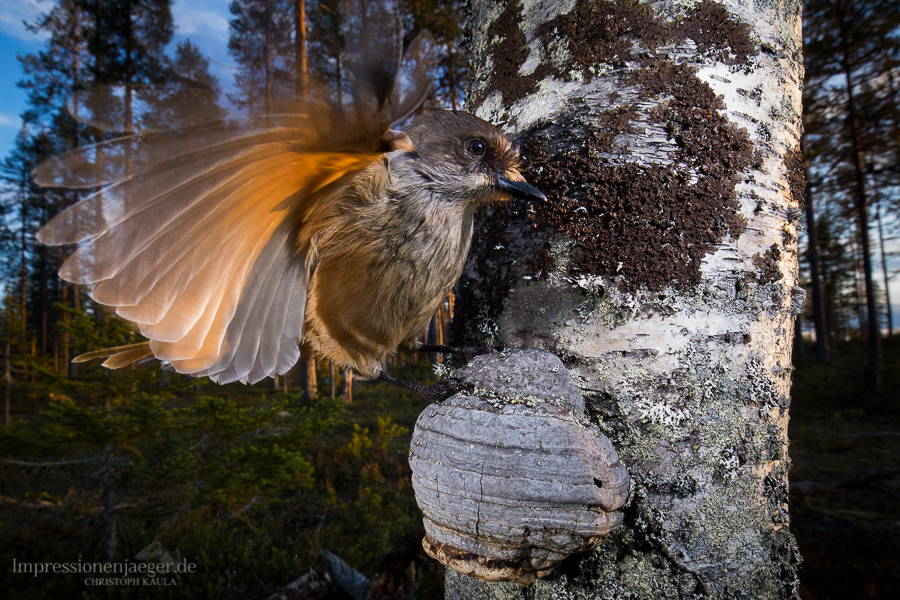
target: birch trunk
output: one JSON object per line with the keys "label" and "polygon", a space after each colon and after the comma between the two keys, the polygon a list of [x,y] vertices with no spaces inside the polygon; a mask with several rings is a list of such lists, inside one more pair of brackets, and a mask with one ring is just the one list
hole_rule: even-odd
{"label": "birch trunk", "polygon": [[479,216],[472,252],[461,280],[453,335],[455,343],[540,347],[560,355],[585,396],[588,414],[614,444],[634,483],[624,523],[600,548],[566,559],[552,576],[526,589],[511,583],[488,583],[448,571],[447,599],[547,598],[796,598],[799,553],[788,527],[787,434],[793,322],[805,294],[797,283],[797,217],[804,186],[799,148],[802,68],[799,2],[791,1],[523,1],[479,0],[470,5],[470,111],[499,125],[521,144],[526,178],[549,196],[547,204],[499,206]]}

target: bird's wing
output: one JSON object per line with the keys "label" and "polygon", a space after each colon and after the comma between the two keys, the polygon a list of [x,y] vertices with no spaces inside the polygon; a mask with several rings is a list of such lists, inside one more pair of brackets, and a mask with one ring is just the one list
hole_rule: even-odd
{"label": "bird's wing", "polygon": [[[100,189],[54,217],[37,235],[47,245],[81,244],[60,270],[61,278],[92,287],[91,297],[137,325],[154,356],[171,364],[178,372],[208,376],[221,383],[233,381],[254,382],[289,369],[299,358],[310,266],[307,254],[295,244],[303,216],[336,196],[334,191],[393,148],[388,126],[416,110],[430,89],[433,38],[425,31],[412,43],[410,55],[401,62],[393,49],[366,53],[384,68],[377,72],[363,61],[356,70],[358,109],[353,115],[300,102],[277,103],[270,114],[239,120],[224,119],[204,99],[177,93],[178,104],[155,97],[151,88],[101,89],[76,97],[69,109],[76,118],[99,128],[126,132],[125,136],[78,149],[35,168],[34,179],[43,186]],[[147,347],[128,347],[112,353],[106,365],[120,367],[147,356]],[[132,108],[139,96],[149,105],[147,127],[137,127]],[[133,115],[122,123],[121,115]]]}
{"label": "bird's wing", "polygon": [[357,110],[361,114],[384,113],[391,124],[401,121],[415,112],[422,104],[431,88],[436,48],[434,39],[427,30],[423,30],[410,44],[405,53],[402,53],[402,32],[398,18],[399,8],[394,0],[381,2],[342,2],[341,7],[342,19],[341,26],[346,45],[346,53],[354,79],[353,94]]}
{"label": "bird's wing", "polygon": [[[218,380],[254,382],[274,373],[284,373],[298,360],[309,268],[303,255],[298,256],[294,240],[305,204],[330,196],[321,191],[370,165],[380,154],[369,151],[332,150],[307,112],[277,118],[276,126],[238,126],[226,122],[172,132],[136,134],[72,152],[37,168],[34,177],[40,184],[105,187],[54,217],[38,234],[45,244],[83,243],[59,270],[64,280],[92,286],[91,297],[136,324],[150,342],[150,351],[180,372],[209,375]],[[140,352],[131,351],[128,357],[141,358]],[[130,167],[121,159],[130,153]]]}

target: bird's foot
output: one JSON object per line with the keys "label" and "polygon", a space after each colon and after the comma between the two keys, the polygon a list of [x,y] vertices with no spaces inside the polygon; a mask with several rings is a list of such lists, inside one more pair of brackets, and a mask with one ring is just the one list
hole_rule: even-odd
{"label": "bird's foot", "polygon": [[[379,376],[382,380],[412,392],[418,395],[429,404],[443,400],[468,387],[452,377],[445,377],[432,386],[416,384],[393,377],[381,370]],[[468,364],[475,356],[494,353],[501,351],[502,347],[483,346],[479,347],[458,347],[442,345],[424,345],[417,348],[419,352],[437,352],[446,354],[451,353],[462,355]]]}
{"label": "bird's foot", "polygon": [[404,389],[408,390],[418,395],[429,404],[443,400],[453,395],[464,387],[459,382],[452,378],[446,378],[431,386],[427,385],[416,384],[393,377],[382,371],[379,375],[380,379]]}
{"label": "bird's foot", "polygon": [[503,347],[485,346],[478,347],[470,346],[458,347],[443,345],[422,345],[417,350],[421,352],[436,352],[446,354],[459,354],[463,356],[467,364],[476,356],[495,353],[503,350]]}

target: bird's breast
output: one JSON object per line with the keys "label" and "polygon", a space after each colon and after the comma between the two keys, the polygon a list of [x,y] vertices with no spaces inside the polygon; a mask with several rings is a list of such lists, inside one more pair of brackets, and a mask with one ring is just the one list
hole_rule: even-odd
{"label": "bird's breast", "polygon": [[311,280],[307,308],[307,340],[322,354],[345,364],[354,364],[363,372],[371,370],[402,343],[415,338],[424,332],[431,318],[461,274],[472,236],[472,216],[449,206],[430,210],[404,210],[403,206],[394,202],[374,210],[361,211],[361,218],[341,230],[341,238],[321,241],[322,253]]}

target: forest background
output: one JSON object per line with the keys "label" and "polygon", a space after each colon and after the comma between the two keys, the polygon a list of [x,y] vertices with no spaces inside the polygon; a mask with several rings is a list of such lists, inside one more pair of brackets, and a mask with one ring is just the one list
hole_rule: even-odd
{"label": "forest background", "polygon": [[[153,543],[198,564],[200,569],[159,594],[174,597],[266,598],[306,573],[332,569],[321,551],[329,550],[369,578],[376,597],[431,598],[440,595],[441,571],[419,548],[423,531],[406,464],[409,436],[421,406],[415,397],[308,361],[278,381],[220,387],[147,367],[119,372],[69,363],[77,353],[138,340],[130,327],[93,304],[84,288],[62,283],[55,273],[70,249],[40,247],[33,235],[51,216],[86,194],[35,187],[29,171],[46,159],[108,134],[70,117],[66,99],[97,84],[166,84],[173,93],[200,85],[222,104],[253,111],[276,99],[306,93],[331,103],[348,102],[349,72],[340,52],[339,3],[256,0],[185,5],[164,0],[57,0],[28,5],[4,2],[0,24],[6,40],[0,49],[20,48],[18,61],[3,60],[0,130],[8,135],[0,171],[0,245],[3,293],[0,317],[4,416],[0,434],[0,584],[26,599],[72,595],[73,588],[86,597],[130,597],[128,587],[84,587],[82,577],[25,578],[6,569],[11,562],[131,561]],[[804,598],[897,597],[900,464],[897,427],[900,347],[895,343],[891,296],[900,297],[897,259],[900,249],[900,4],[883,0],[809,0],[804,6],[806,164],[796,166],[807,179],[803,266],[810,299],[798,321],[792,417],[792,527],[807,561],[801,573]],[[462,108],[467,84],[462,1],[409,0],[401,4],[406,43],[423,27],[433,32],[439,48],[437,79],[427,107]],[[409,380],[433,379],[434,357],[399,356],[388,368]],[[424,335],[443,342],[453,307],[450,298]],[[857,561],[840,560],[851,549]]]}

